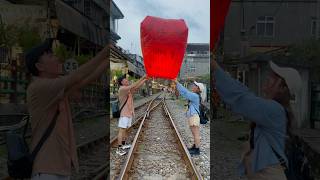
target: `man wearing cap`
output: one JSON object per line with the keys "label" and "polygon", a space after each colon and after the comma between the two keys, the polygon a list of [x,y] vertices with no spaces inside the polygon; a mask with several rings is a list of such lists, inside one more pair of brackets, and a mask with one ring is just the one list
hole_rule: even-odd
{"label": "man wearing cap", "polygon": [[58,114],[54,128],[36,156],[33,166],[32,179],[70,179],[72,166],[78,171],[78,161],[71,114],[70,107],[68,99],[75,91],[98,78],[105,72],[109,65],[107,58],[107,46],[102,50],[93,58],[76,70],[65,76],[60,76],[62,73],[62,65],[57,57],[52,52],[52,47],[53,39],[47,39],[45,42],[31,49],[25,56],[26,64],[29,71],[33,76],[33,80],[27,89],[27,104],[31,119],[32,136],[30,149],[32,151],[39,142],[44,133],[48,128],[50,123],[53,121],[55,114]]}
{"label": "man wearing cap", "polygon": [[290,109],[290,96],[299,96],[301,85],[301,78],[298,72],[292,68],[286,68],[280,67],[270,61],[269,65],[271,69],[269,76],[263,86],[263,89],[265,96],[264,98],[258,97],[251,93],[248,88],[238,81],[232,78],[223,71],[215,61],[213,66],[217,90],[222,100],[227,104],[231,106],[232,111],[241,114],[251,121],[251,127],[250,136],[247,148],[242,157],[242,161],[239,167],[241,175],[246,175],[248,179],[253,180],[257,179],[262,180],[284,180],[286,177],[284,170],[287,165],[287,158],[285,154],[285,139],[290,130],[293,115]]}
{"label": "man wearing cap", "polygon": [[176,80],[175,80],[177,91],[178,89],[179,94],[188,100],[188,109],[186,113],[186,118],[187,116],[189,126],[193,135],[194,141],[194,143],[192,147],[188,149],[191,155],[199,155],[200,153],[200,128],[199,130],[200,122],[200,106],[201,102],[203,102],[205,98],[205,88],[203,84],[195,82],[193,83],[191,91],[187,89],[181,84]]}
{"label": "man wearing cap", "polygon": [[122,76],[118,78],[118,83],[120,87],[118,92],[120,107],[123,107],[120,113],[120,116],[118,124],[119,129],[118,136],[118,147],[116,153],[121,156],[125,155],[126,153],[125,149],[127,149],[131,147],[131,145],[126,143],[127,133],[127,127],[128,129],[131,125],[134,114],[134,110],[133,95],[144,83],[148,78],[144,76],[136,82],[130,85],[129,81],[128,80],[125,75]]}

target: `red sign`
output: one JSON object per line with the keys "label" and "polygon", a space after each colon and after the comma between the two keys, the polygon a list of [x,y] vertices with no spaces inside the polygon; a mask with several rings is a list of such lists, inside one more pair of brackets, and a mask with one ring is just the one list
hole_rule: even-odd
{"label": "red sign", "polygon": [[180,19],[165,19],[151,16],[147,16],[141,23],[140,31],[141,43],[145,69],[148,76],[153,77],[161,78],[172,79],[176,78],[180,70],[183,59],[185,52],[187,43],[188,29],[184,20]]}

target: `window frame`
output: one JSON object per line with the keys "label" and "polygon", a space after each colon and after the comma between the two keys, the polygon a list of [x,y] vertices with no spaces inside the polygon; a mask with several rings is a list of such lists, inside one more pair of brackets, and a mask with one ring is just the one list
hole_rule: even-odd
{"label": "window frame", "polygon": [[[260,37],[269,38],[274,38],[275,36],[275,24],[276,22],[274,16],[260,16],[256,19],[256,36]],[[258,32],[258,24],[263,24],[264,26],[264,30],[262,35],[259,35]],[[268,35],[267,32],[267,26],[268,24],[272,24],[273,25],[272,30],[272,35]],[[264,20],[258,20],[262,17],[264,18]],[[268,20],[268,18],[272,18],[274,20]]]}

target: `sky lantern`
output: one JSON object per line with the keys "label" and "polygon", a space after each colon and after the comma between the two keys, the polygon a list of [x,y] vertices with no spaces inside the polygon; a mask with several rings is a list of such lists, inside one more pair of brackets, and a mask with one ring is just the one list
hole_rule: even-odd
{"label": "sky lantern", "polygon": [[219,35],[224,26],[226,16],[228,12],[231,0],[212,0],[210,3],[210,48],[212,51],[215,47],[215,45],[219,38]]}
{"label": "sky lantern", "polygon": [[188,27],[183,19],[165,19],[151,16],[147,16],[141,23],[140,29],[141,47],[144,60],[144,64],[146,73],[149,77],[171,79],[175,79],[179,73],[185,52],[187,43],[188,31]]}

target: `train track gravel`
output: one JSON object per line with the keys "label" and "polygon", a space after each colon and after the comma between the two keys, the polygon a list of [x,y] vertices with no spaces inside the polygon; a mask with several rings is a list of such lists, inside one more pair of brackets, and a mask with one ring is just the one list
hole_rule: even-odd
{"label": "train track gravel", "polygon": [[160,104],[155,110],[150,113],[150,118],[146,120],[145,124],[142,138],[138,140],[137,159],[134,160],[132,168],[130,170],[130,178],[135,179],[190,179],[190,175],[188,171],[187,167],[182,158],[183,155],[178,147],[178,140],[174,134],[174,130],[170,126],[170,122],[165,116],[162,108]]}
{"label": "train track gravel", "polygon": [[[201,140],[200,151],[201,151],[199,156],[192,156],[192,159],[200,173],[205,180],[209,180],[210,178],[210,121],[208,121],[208,123],[204,125],[200,125],[200,136]],[[186,110],[181,101],[168,99],[167,101],[166,99],[167,105],[173,117],[175,123],[185,143],[190,148],[193,144],[193,137],[187,122],[187,120],[185,116],[185,112]]]}

